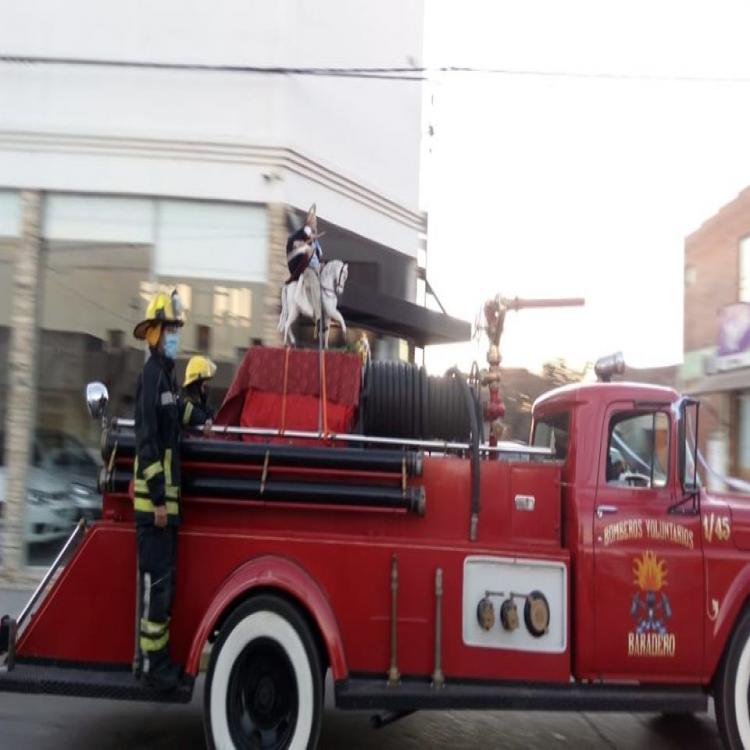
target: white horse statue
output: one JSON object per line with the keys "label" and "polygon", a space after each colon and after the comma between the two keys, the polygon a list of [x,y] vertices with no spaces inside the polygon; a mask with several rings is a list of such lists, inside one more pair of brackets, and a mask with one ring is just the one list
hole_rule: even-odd
{"label": "white horse statue", "polygon": [[336,321],[346,336],[346,323],[337,308],[338,299],[343,292],[348,275],[348,265],[340,260],[331,260],[321,266],[320,273],[308,267],[297,280],[284,285],[281,294],[281,312],[277,329],[284,332],[284,344],[297,342],[290,328],[300,314],[313,319],[316,331],[322,314],[324,336],[324,348],[328,349],[329,321]]}

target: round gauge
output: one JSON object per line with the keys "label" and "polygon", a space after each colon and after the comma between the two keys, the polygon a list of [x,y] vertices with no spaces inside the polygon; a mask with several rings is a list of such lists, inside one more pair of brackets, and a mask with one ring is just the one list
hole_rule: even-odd
{"label": "round gauge", "polygon": [[548,632],[550,620],[550,610],[548,602],[545,596],[539,591],[533,591],[527,596],[524,611],[524,619],[526,627],[531,635],[538,638]]}

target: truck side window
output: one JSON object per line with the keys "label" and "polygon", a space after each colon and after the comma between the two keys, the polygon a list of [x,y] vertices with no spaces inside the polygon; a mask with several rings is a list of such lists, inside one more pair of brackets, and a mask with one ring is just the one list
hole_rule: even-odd
{"label": "truck side window", "polygon": [[607,483],[623,486],[640,487],[665,487],[667,482],[669,459],[669,439],[670,421],[668,415],[663,412],[637,413],[630,412],[614,416],[610,424],[606,474]]}
{"label": "truck side window", "polygon": [[551,448],[554,452],[555,458],[565,460],[568,452],[569,424],[569,415],[566,411],[559,414],[545,416],[535,421],[532,445],[536,447]]}

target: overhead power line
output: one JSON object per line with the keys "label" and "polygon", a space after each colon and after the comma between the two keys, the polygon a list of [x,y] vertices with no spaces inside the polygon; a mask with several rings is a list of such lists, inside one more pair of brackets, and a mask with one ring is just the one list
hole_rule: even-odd
{"label": "overhead power line", "polygon": [[313,67],[255,66],[145,61],[134,61],[103,59],[48,57],[34,56],[0,55],[0,63],[11,63],[35,65],[59,65],[81,67],[100,67],[198,72],[238,73],[264,75],[286,75],[384,79],[388,80],[425,81],[424,68],[337,68]]}
{"label": "overhead power line", "polygon": [[440,74],[468,74],[565,79],[685,83],[710,84],[750,84],[750,76],[733,76],[647,73],[597,72],[519,68],[455,66],[419,67],[311,67],[231,65],[170,62],[36,56],[0,54],[0,64],[52,65],[82,67],[98,67],[197,72],[237,73],[242,74],[321,77],[387,80],[409,82],[422,82]]}

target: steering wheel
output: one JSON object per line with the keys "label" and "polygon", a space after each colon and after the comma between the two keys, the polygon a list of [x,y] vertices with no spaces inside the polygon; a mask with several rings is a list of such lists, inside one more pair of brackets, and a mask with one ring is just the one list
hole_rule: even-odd
{"label": "steering wheel", "polygon": [[651,480],[649,476],[636,472],[625,472],[619,477],[623,480],[630,486],[637,487],[650,487]]}

